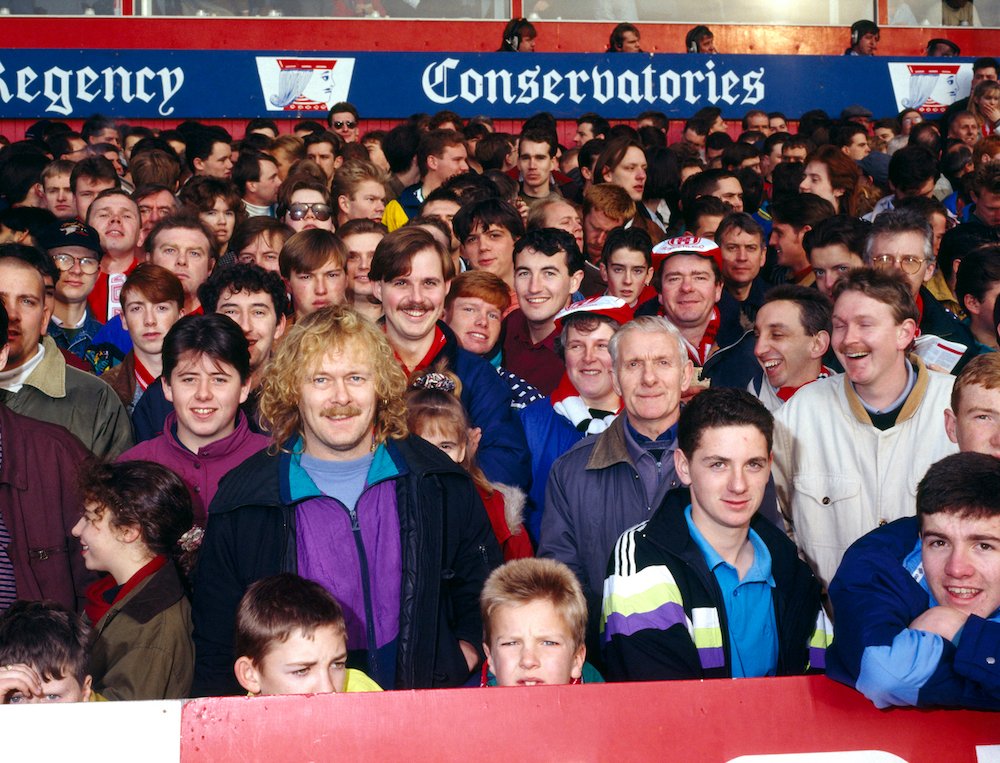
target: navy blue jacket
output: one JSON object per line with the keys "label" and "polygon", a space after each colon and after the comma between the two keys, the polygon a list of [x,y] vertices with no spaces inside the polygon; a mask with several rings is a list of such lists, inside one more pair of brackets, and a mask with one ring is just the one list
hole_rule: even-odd
{"label": "navy blue jacket", "polygon": [[524,520],[525,526],[536,546],[539,540],[548,475],[556,459],[584,437],[583,433],[575,429],[567,419],[555,412],[549,398],[543,398],[532,403],[521,410],[520,414],[531,457],[532,482],[528,497],[529,501]]}
{"label": "navy blue jacket", "polygon": [[[854,543],[846,552],[828,592],[835,612],[833,643],[827,651],[827,672],[830,677],[864,692],[879,708],[891,705],[942,706],[1000,710],[1000,626],[996,612],[991,620],[970,616],[961,630],[958,645],[931,633],[909,630],[910,623],[929,608],[931,596],[904,565],[904,560],[914,551],[919,535],[918,518],[909,516],[872,531]],[[896,674],[884,670],[884,665],[902,665]]]}
{"label": "navy blue jacket", "polygon": [[478,463],[490,481],[518,487],[527,492],[531,477],[531,464],[525,434],[516,410],[511,407],[512,394],[509,386],[486,360],[461,348],[452,330],[442,321],[436,325],[444,334],[446,343],[431,366],[445,358],[448,368],[458,376],[462,383],[461,400],[468,414],[471,424],[482,429],[482,436],[477,453]]}

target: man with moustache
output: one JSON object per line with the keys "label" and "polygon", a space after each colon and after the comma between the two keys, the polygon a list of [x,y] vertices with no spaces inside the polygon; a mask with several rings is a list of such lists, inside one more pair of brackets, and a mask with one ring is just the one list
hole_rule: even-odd
{"label": "man with moustache", "polygon": [[444,246],[425,229],[408,226],[386,235],[378,244],[369,272],[375,298],[382,302],[384,316],[383,327],[394,355],[408,378],[418,371],[447,369],[457,375],[462,383],[461,400],[469,416],[471,425],[480,429],[482,434],[477,453],[479,464],[490,480],[527,489],[530,478],[530,469],[523,429],[511,405],[511,391],[488,362],[460,347],[453,332],[442,319],[446,294],[454,273],[452,261]]}
{"label": "man with moustache", "polygon": [[408,433],[404,400],[406,380],[383,331],[349,307],[335,305],[312,312],[297,322],[276,350],[261,397],[261,411],[271,426],[271,447],[252,456],[222,479],[209,509],[210,518],[200,552],[192,606],[196,652],[194,694],[212,696],[240,692],[232,670],[235,614],[241,597],[252,581],[288,570],[325,587],[344,607],[348,644],[347,665],[360,667],[385,689],[462,686],[482,659],[478,596],[487,576],[502,558],[485,511],[469,476],[436,447]]}
{"label": "man with moustache", "polygon": [[944,432],[944,411],[948,407],[953,377],[927,369],[919,357],[908,353],[917,330],[918,312],[909,287],[901,274],[862,268],[851,271],[834,287],[833,348],[846,373],[805,385],[776,413],[774,477],[779,506],[794,540],[823,583],[828,586],[847,548],[862,535],[897,518],[913,515],[917,480],[931,464],[956,450]]}

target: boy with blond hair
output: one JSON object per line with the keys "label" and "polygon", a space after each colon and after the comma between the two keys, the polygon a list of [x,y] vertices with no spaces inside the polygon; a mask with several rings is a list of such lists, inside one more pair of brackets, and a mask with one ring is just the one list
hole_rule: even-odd
{"label": "boy with blond hair", "polygon": [[598,672],[586,664],[585,634],[587,622],[587,603],[577,578],[565,564],[549,559],[529,558],[509,562],[495,570],[487,580],[480,597],[481,612],[484,625],[484,649],[487,659],[482,675],[481,686],[524,686],[593,683],[603,681]]}

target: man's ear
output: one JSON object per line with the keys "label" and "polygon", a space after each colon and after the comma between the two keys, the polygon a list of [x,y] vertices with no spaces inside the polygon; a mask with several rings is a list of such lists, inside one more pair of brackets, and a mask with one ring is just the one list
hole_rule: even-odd
{"label": "man's ear", "polygon": [[912,319],[907,317],[897,328],[898,335],[897,348],[903,350],[909,347],[915,338],[917,333],[917,323]]}
{"label": "man's ear", "polygon": [[259,672],[249,657],[245,656],[241,656],[235,661],[234,670],[238,683],[247,691],[251,694],[258,695],[261,693],[261,684]]}
{"label": "man's ear", "polygon": [[936,262],[928,262],[923,279],[923,283],[929,282],[933,277],[936,270]]}
{"label": "man's ear", "polygon": [[963,298],[963,306],[969,315],[979,315],[983,304],[971,294],[966,294]]}
{"label": "man's ear", "polygon": [[958,444],[957,433],[957,416],[951,408],[947,408],[944,412],[944,421],[946,433],[949,440],[954,443]]}
{"label": "man's ear", "polygon": [[829,348],[831,340],[828,332],[824,330],[820,330],[812,338],[809,352],[811,358],[816,359],[822,358],[826,353]]}
{"label": "man's ear", "polygon": [[684,485],[690,486],[691,482],[689,464],[687,457],[680,448],[674,449],[674,461],[675,467],[678,477]]}
{"label": "man's ear", "polygon": [[349,214],[350,210],[349,201],[348,196],[342,194],[337,197],[337,206],[339,210],[345,214]]}

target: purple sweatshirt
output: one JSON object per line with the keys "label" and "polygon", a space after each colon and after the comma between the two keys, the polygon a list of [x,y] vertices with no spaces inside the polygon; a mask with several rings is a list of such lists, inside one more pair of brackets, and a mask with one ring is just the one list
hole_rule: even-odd
{"label": "purple sweatshirt", "polygon": [[270,441],[266,436],[250,431],[245,414],[239,411],[235,430],[224,438],[199,449],[198,453],[192,453],[178,440],[176,435],[177,419],[175,411],[170,413],[165,421],[163,434],[135,446],[121,455],[117,461],[144,460],[157,462],[175,471],[189,488],[194,510],[195,524],[204,528],[207,518],[207,509],[215,495],[219,482],[223,476],[250,456],[267,447]]}

